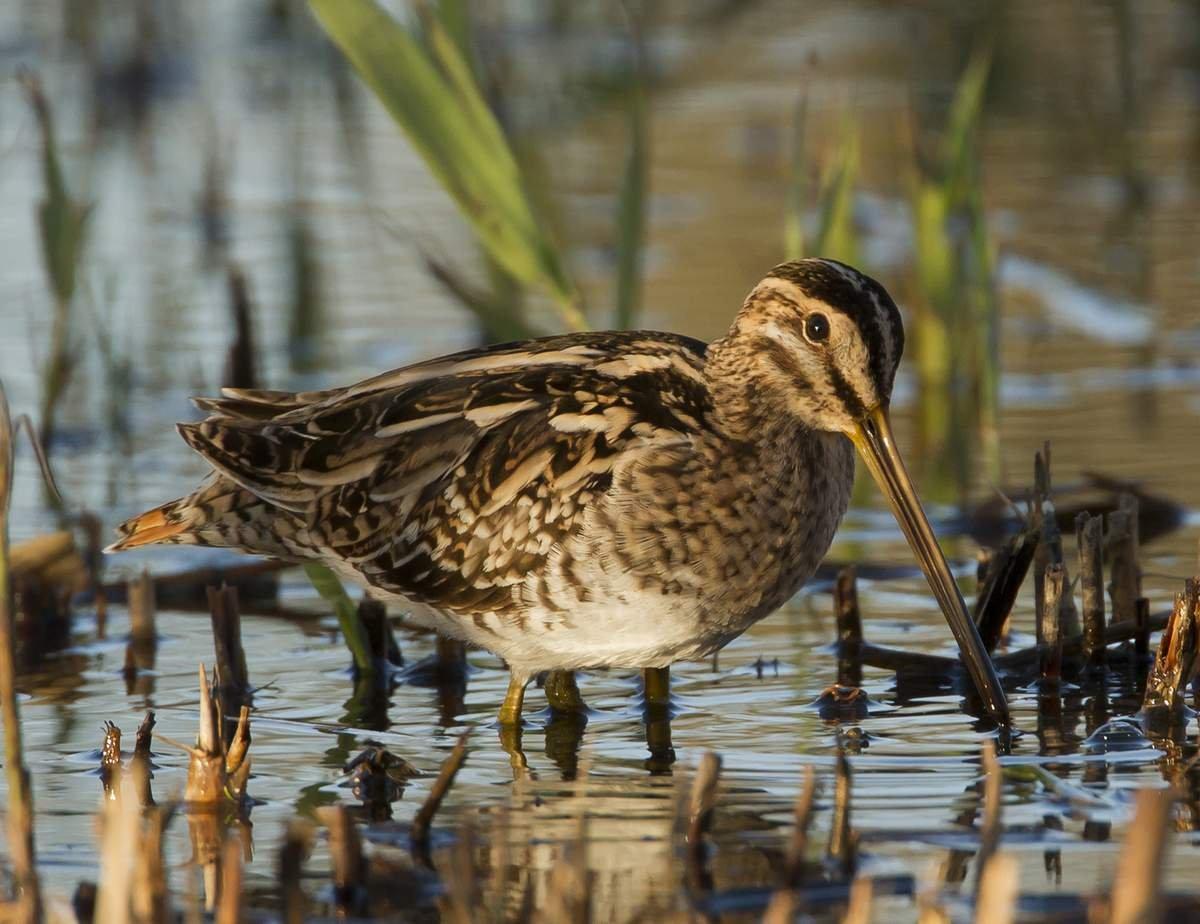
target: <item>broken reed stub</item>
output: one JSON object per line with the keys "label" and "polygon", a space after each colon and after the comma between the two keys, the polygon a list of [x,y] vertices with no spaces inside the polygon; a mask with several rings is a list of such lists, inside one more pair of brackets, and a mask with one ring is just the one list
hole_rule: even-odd
{"label": "broken reed stub", "polygon": [[1065,568],[1060,562],[1048,566],[1044,576],[1043,606],[1038,618],[1038,631],[1040,651],[1040,673],[1043,684],[1057,686],[1061,677],[1062,655],[1062,631],[1061,620],[1066,577]]}
{"label": "broken reed stub", "polygon": [[153,644],[157,643],[156,622],[156,595],[154,581],[147,570],[143,570],[141,574],[128,582],[127,605],[130,622],[130,640],[138,644]]}
{"label": "broken reed stub", "polygon": [[250,767],[248,752],[250,743],[249,708],[242,705],[234,735],[227,749],[221,731],[221,714],[212,690],[215,683],[210,686],[203,664],[199,666],[200,689],[199,729],[195,746],[187,749],[190,756],[184,800],[193,805],[214,804],[224,799],[240,802],[244,798]]}
{"label": "broken reed stub", "polygon": [[834,605],[838,636],[838,686],[858,689],[862,683],[862,668],[861,651],[863,639],[862,623],[857,594],[856,570],[852,565],[838,572],[834,587]]}
{"label": "broken reed stub", "polygon": [[1109,513],[1105,541],[1106,555],[1110,564],[1110,594],[1113,605],[1113,622],[1132,622],[1136,621],[1136,600],[1140,595],[1140,575],[1137,559],[1137,543],[1133,531],[1133,518],[1128,510],[1118,510]]}

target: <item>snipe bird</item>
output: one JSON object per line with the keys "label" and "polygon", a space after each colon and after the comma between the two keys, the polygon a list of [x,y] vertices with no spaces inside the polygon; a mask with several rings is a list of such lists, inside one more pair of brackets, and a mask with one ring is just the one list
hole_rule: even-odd
{"label": "snipe bird", "polygon": [[500,655],[512,673],[501,722],[519,722],[524,688],[538,671],[605,667],[656,670],[713,653],[785,602],[806,582],[826,552],[850,500],[856,447],[884,493],[933,589],[983,704],[999,722],[1008,721],[1005,697],[895,445],[887,412],[904,339],[900,314],[885,288],[866,275],[833,260],[807,259],[776,266],[749,294],[725,336],[709,344],[677,334],[643,331],[576,333],[465,351],[391,371],[344,388],[306,392],[223,389],[221,398],[196,399],[207,419],[178,425],[182,436],[213,468],[195,492],[125,522],[111,551],[164,542],[226,547],[297,562],[319,562],[405,608],[413,621]]}

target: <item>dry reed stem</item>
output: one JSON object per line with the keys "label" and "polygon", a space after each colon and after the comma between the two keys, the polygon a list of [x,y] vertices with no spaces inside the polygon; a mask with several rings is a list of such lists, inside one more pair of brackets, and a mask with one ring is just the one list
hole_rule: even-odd
{"label": "dry reed stem", "polygon": [[1113,621],[1134,623],[1136,617],[1136,601],[1140,595],[1140,579],[1137,561],[1137,546],[1130,511],[1125,508],[1109,513],[1105,541],[1105,547],[1110,566],[1110,594],[1113,606]]}
{"label": "dry reed stem", "polygon": [[792,890],[788,888],[780,888],[773,892],[763,914],[760,924],[793,924],[799,907],[799,902]]}
{"label": "dry reed stem", "polygon": [[0,384],[0,719],[4,725],[5,764],[7,780],[7,822],[10,860],[16,898],[12,915],[17,922],[36,922],[42,919],[42,898],[36,867],[33,800],[30,776],[25,764],[16,686],[14,609],[9,564],[8,516],[12,487],[14,449],[12,424],[4,391]]}
{"label": "dry reed stem", "polygon": [[100,873],[96,906],[96,921],[118,924],[129,921],[134,890],[134,879],[141,855],[140,809],[132,799],[105,799],[101,812]]}
{"label": "dry reed stem", "polygon": [[340,914],[362,915],[367,908],[366,874],[367,868],[360,834],[346,806],[340,805],[318,808],[317,818],[327,826],[329,834],[329,850],[332,862],[335,900]]}
{"label": "dry reed stem", "polygon": [[139,858],[133,873],[132,892],[132,909],[134,919],[142,924],[165,924],[170,918],[170,895],[163,854],[163,845],[165,830],[174,816],[175,805],[164,807],[155,807],[144,814],[139,843]]}
{"label": "dry reed stem", "polygon": [[226,838],[221,853],[221,878],[220,893],[213,924],[240,924],[243,917],[243,874],[242,857],[243,849],[241,833],[235,831]]}
{"label": "dry reed stem", "polygon": [[156,596],[154,580],[144,569],[140,575],[128,583],[127,605],[130,621],[130,634],[131,642],[137,644],[153,644],[157,643],[156,622]]}
{"label": "dry reed stem", "polygon": [[1162,908],[1160,885],[1163,862],[1169,841],[1168,828],[1175,796],[1169,788],[1138,791],[1134,817],[1126,835],[1115,870],[1111,899],[1109,924],[1143,924],[1161,919]]}
{"label": "dry reed stem", "polygon": [[684,862],[688,887],[694,893],[706,893],[712,889],[712,878],[707,866],[704,836],[711,827],[718,790],[721,760],[714,752],[706,752],[700,760],[686,800],[686,816]]}
{"label": "dry reed stem", "polygon": [[839,753],[836,763],[835,776],[834,804],[827,850],[827,858],[840,875],[847,879],[854,875],[856,864],[856,840],[851,824],[852,771],[844,753]]}
{"label": "dry reed stem", "polygon": [[1147,679],[1142,708],[1148,713],[1180,715],[1185,707],[1184,697],[1185,687],[1194,673],[1200,653],[1200,580],[1190,579],[1185,583],[1185,592],[1176,596],[1174,608],[1160,641],[1154,664]]}
{"label": "dry reed stem", "polygon": [[423,856],[428,856],[429,834],[432,822],[442,802],[449,791],[459,770],[466,759],[468,732],[464,732],[459,738],[452,752],[442,765],[441,769],[420,809],[414,818],[410,832],[410,842],[415,850]]}
{"label": "dry reed stem", "polygon": [[716,800],[721,764],[720,756],[712,752],[706,752],[701,758],[692,785],[688,809],[688,826],[686,836],[687,843],[694,850],[700,849],[704,835],[711,827],[712,815]]}
{"label": "dry reed stem", "polygon": [[785,886],[792,888],[799,886],[805,878],[808,835],[817,789],[816,774],[811,766],[805,766],[804,777],[794,808],[794,824],[788,847],[785,863],[784,882]]}
{"label": "dry reed stem", "polygon": [[1016,919],[1016,902],[1019,892],[1019,867],[1015,858],[1005,853],[998,853],[991,858],[981,876],[975,905],[975,924],[1010,924]]}
{"label": "dry reed stem", "polygon": [[980,845],[977,857],[977,894],[982,894],[983,882],[987,874],[987,869],[997,850],[1002,832],[1002,822],[1001,818],[1003,778],[997,755],[996,742],[989,738],[982,747],[981,767],[984,775],[983,786],[982,815],[979,828],[980,832]]}
{"label": "dry reed stem", "polygon": [[842,924],[870,924],[872,912],[873,894],[873,884],[870,878],[859,876],[853,882],[851,886],[849,904],[842,920]]}
{"label": "dry reed stem", "polygon": [[301,882],[303,871],[303,863],[309,852],[313,838],[313,830],[310,822],[295,817],[288,824],[279,854],[278,875],[281,900],[281,918],[284,924],[301,924],[307,917],[307,903]]}

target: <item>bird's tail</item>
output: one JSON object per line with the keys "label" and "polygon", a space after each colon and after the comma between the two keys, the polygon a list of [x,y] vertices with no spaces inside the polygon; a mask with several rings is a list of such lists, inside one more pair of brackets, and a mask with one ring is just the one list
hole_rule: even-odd
{"label": "bird's tail", "polygon": [[154,544],[182,544],[234,548],[257,554],[291,558],[291,551],[282,543],[280,514],[260,498],[229,480],[214,473],[193,493],[137,515],[117,527],[118,540],[106,548],[105,552],[116,552]]}
{"label": "bird's tail", "polygon": [[178,543],[187,541],[186,534],[189,528],[189,511],[190,497],[184,497],[144,512],[124,522],[117,527],[118,540],[106,548],[104,552],[116,552],[157,543]]}

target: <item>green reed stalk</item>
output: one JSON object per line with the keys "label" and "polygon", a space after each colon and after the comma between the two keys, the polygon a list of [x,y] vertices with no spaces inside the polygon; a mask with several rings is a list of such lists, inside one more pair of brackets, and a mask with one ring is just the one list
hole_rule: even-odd
{"label": "green reed stalk", "polygon": [[562,323],[570,329],[586,329],[580,297],[555,244],[537,218],[527,192],[525,181],[506,137],[484,99],[462,48],[436,15],[423,15],[421,39],[393,19],[373,0],[309,0],[319,22],[404,131],[432,171],[454,199],[482,245],[497,262],[520,283],[545,290],[555,302]]}
{"label": "green reed stalk", "polygon": [[50,349],[42,371],[43,392],[40,413],[40,442],[48,448],[53,438],[58,405],[67,388],[77,360],[71,342],[71,306],[76,287],[77,274],[86,241],[86,226],[91,207],[72,199],[61,168],[50,105],[36,76],[28,74],[22,78],[26,93],[37,120],[41,136],[44,195],[38,206],[37,214],[43,261],[54,304]]}
{"label": "green reed stalk", "polygon": [[965,490],[971,468],[972,433],[984,448],[988,476],[999,479],[998,400],[999,380],[998,307],[994,289],[994,259],[983,206],[976,145],[990,65],[989,52],[976,53],[958,85],[935,167],[916,178],[912,207],[917,281],[920,292],[913,332],[919,390],[918,423],[922,457],[933,460],[931,494],[947,499]]}
{"label": "green reed stalk", "polygon": [[329,568],[317,563],[306,563],[303,569],[312,584],[322,598],[333,607],[346,643],[352,655],[358,677],[368,677],[373,675],[375,669],[369,643],[357,614],[357,608],[346,592],[340,580]]}

